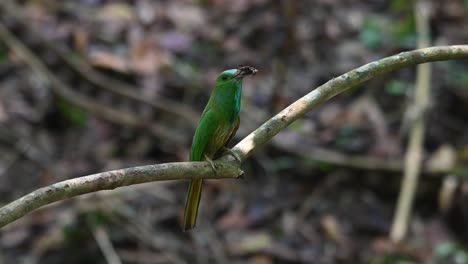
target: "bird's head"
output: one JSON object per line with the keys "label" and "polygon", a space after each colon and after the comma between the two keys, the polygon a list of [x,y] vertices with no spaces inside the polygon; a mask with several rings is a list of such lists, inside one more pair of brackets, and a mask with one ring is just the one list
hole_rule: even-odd
{"label": "bird's head", "polygon": [[254,75],[258,72],[258,70],[250,66],[241,66],[236,69],[231,69],[223,71],[217,78],[216,81],[217,84],[235,84],[241,82],[242,80],[245,76]]}

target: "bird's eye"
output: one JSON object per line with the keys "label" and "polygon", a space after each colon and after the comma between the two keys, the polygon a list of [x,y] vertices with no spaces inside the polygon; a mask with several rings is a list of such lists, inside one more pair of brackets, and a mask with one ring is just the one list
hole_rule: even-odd
{"label": "bird's eye", "polygon": [[228,78],[227,74],[226,76],[225,74],[223,77],[222,75],[222,80],[227,80]]}

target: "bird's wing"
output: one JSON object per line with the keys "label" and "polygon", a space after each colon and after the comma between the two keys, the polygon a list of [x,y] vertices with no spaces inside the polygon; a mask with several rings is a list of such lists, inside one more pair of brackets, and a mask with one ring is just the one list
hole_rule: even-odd
{"label": "bird's wing", "polygon": [[240,124],[240,119],[238,115],[237,117],[234,121],[233,128],[231,131],[227,141],[226,140],[225,146],[229,143],[236,133],[238,129]]}
{"label": "bird's wing", "polygon": [[203,114],[200,120],[193,138],[190,161],[200,161],[204,159],[203,155],[204,155],[207,146],[212,139],[215,132],[217,128],[217,121],[216,116],[212,110],[206,110]]}

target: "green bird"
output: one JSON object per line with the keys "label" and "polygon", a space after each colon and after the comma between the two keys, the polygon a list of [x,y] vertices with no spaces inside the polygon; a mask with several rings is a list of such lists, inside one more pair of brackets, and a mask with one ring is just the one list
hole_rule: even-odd
{"label": "green bird", "polygon": [[[243,76],[254,75],[258,71],[254,68],[249,66],[244,66],[237,69],[231,69],[223,71],[216,79],[214,88],[207,103],[200,119],[193,138],[190,159],[192,161],[201,161],[205,160],[211,163],[214,170],[217,170],[211,160],[218,156],[222,150],[226,150],[226,146],[230,140],[235,134],[239,126],[240,121],[239,116]],[[195,227],[197,215],[202,189],[202,179],[197,179],[190,182],[185,209],[184,222],[184,229],[188,230]]]}

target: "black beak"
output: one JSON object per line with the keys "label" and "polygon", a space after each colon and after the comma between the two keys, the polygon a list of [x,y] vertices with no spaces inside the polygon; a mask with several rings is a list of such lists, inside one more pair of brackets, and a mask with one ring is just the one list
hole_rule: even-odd
{"label": "black beak", "polygon": [[240,79],[246,76],[252,75],[252,76],[256,74],[259,71],[255,68],[250,66],[239,66],[237,70],[237,71],[233,77],[233,78],[238,79]]}

